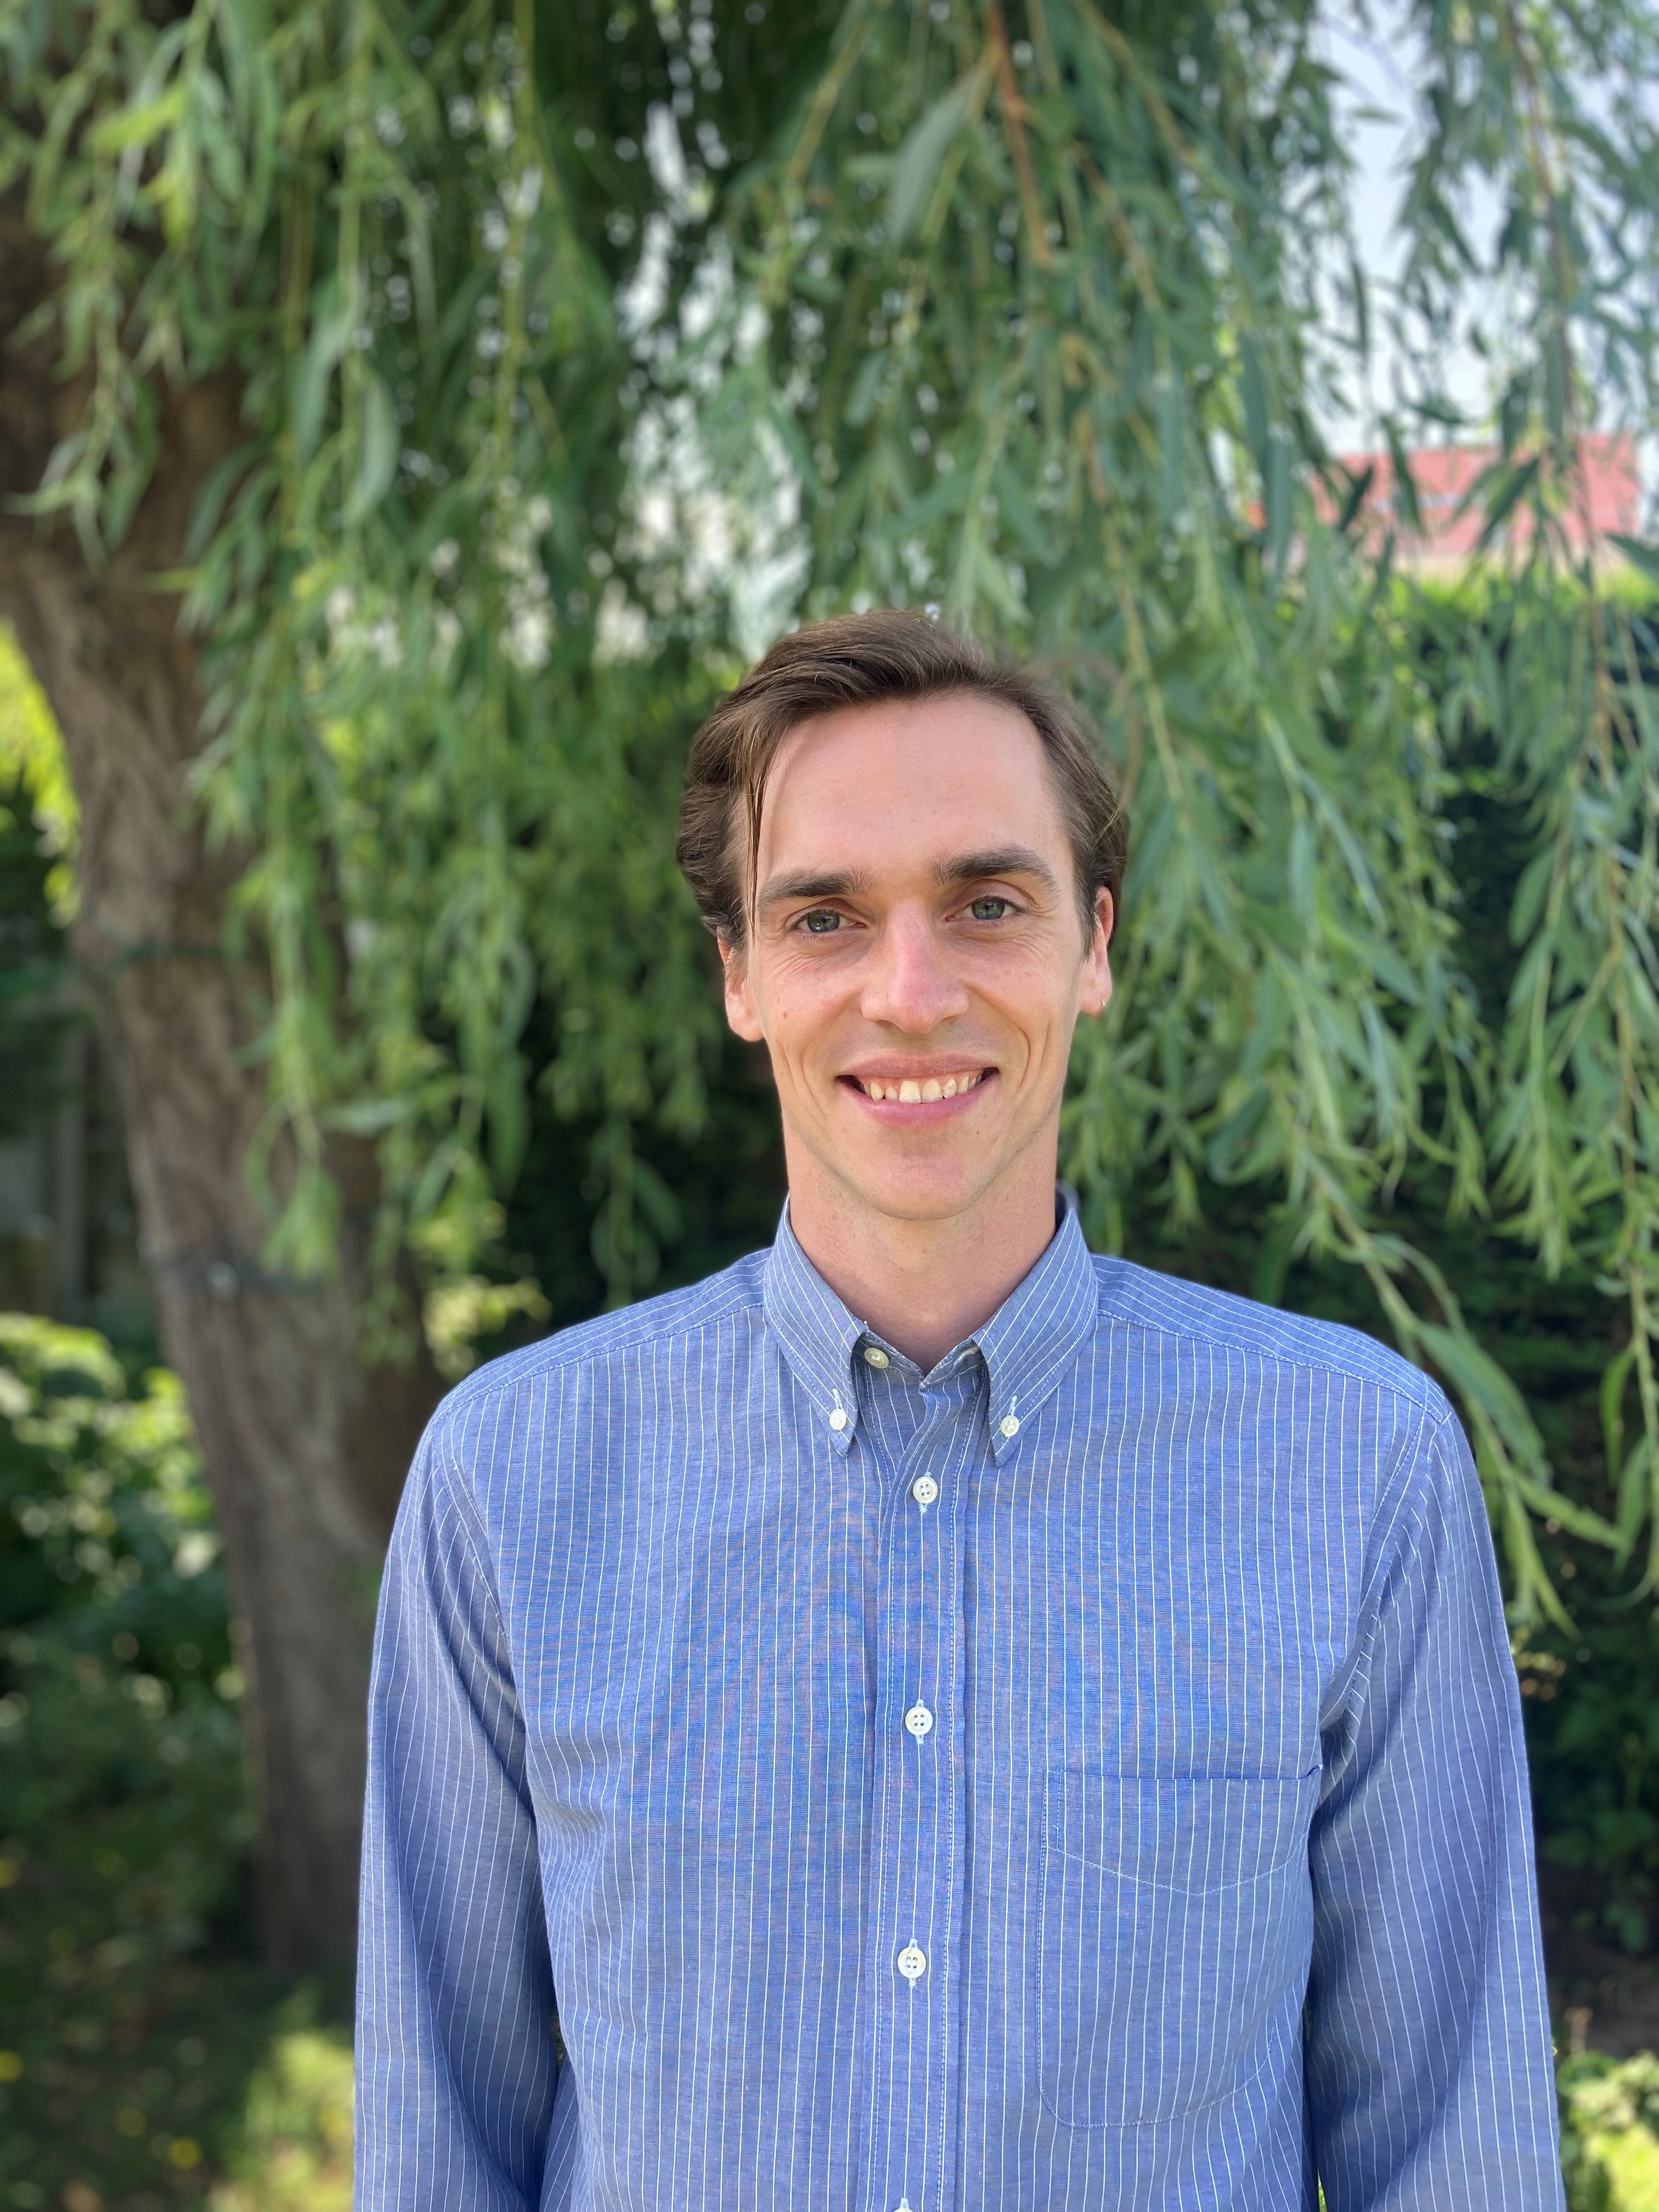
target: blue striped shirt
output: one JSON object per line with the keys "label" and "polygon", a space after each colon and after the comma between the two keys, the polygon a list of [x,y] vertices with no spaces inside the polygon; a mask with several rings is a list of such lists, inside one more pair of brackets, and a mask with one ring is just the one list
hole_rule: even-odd
{"label": "blue striped shirt", "polygon": [[1313,2208],[1473,2212],[1529,2212],[1561,2204],[1519,1705],[1481,1493],[1460,1430],[1434,1383],[1370,1340],[1090,1255],[1071,1210],[1037,1266],[987,1324],[926,1375],[846,1310],[783,1224],[775,1247],[700,1285],[575,1328],[475,1373],[435,1415],[405,1492],[383,1589],[372,1708],[360,1976],[358,2212],[516,2212],[531,2206],[663,2212],[1008,2212]]}

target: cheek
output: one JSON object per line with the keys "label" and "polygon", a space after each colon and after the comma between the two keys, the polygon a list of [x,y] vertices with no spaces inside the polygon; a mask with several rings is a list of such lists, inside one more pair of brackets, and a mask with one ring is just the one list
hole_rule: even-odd
{"label": "cheek", "polygon": [[981,998],[1000,1023],[1035,1060],[1060,1047],[1072,1002],[1057,987],[1052,963],[1038,957],[1026,960],[1001,965],[995,973],[978,979]]}
{"label": "cheek", "polygon": [[769,964],[762,1003],[769,1032],[781,1036],[787,1033],[797,1042],[810,1039],[816,1030],[829,1027],[849,990],[847,963],[785,953]]}

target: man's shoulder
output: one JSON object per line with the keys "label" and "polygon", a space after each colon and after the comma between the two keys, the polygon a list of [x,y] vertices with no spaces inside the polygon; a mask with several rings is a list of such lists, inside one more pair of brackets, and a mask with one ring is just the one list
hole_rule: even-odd
{"label": "man's shoulder", "polygon": [[1369,1334],[1340,1323],[1288,1312],[1237,1295],[1146,1268],[1126,1260],[1096,1258],[1102,1322],[1113,1321],[1212,1350],[1288,1369],[1329,1376],[1389,1393],[1435,1423],[1450,1412],[1443,1391],[1425,1372]]}
{"label": "man's shoulder", "polygon": [[484,1364],[450,1390],[441,1411],[453,1419],[530,1391],[554,1385],[573,1374],[636,1358],[712,1331],[760,1304],[766,1253],[761,1250],[696,1283],[658,1294],[623,1309],[597,1316]]}

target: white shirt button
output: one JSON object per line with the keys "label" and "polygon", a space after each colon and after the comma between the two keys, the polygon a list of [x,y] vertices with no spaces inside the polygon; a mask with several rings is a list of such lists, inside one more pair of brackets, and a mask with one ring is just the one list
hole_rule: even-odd
{"label": "white shirt button", "polygon": [[913,1984],[919,1981],[927,1971],[927,1961],[925,1953],[913,1942],[899,1953],[896,1961],[897,1968],[901,1975]]}
{"label": "white shirt button", "polygon": [[1011,1438],[1018,1433],[1020,1425],[1017,1417],[1012,1413],[1003,1418],[999,1425],[1000,1433],[1004,1438]]}
{"label": "white shirt button", "polygon": [[889,1355],[879,1346],[871,1345],[864,1347],[863,1357],[867,1364],[873,1369],[884,1370],[890,1365]]}
{"label": "white shirt button", "polygon": [[917,1504],[925,1508],[935,1502],[939,1495],[939,1486],[933,1475],[925,1474],[916,1478],[911,1486],[911,1494]]}
{"label": "white shirt button", "polygon": [[931,1732],[934,1723],[934,1717],[929,1709],[919,1700],[904,1716],[905,1727],[918,1741]]}
{"label": "white shirt button", "polygon": [[848,1416],[844,1409],[838,1406],[833,1409],[829,1417],[829,1424],[832,1430],[838,1432],[844,1429],[848,1424]]}

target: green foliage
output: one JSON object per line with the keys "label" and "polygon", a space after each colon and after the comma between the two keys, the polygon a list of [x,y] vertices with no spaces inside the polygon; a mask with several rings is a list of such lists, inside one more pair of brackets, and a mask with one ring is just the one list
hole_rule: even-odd
{"label": "green foliage", "polygon": [[15,2075],[1,2087],[0,2188],[11,2203],[56,2204],[67,2184],[90,2182],[112,2203],[203,2180],[226,2149],[245,2078],[263,2054],[278,1991],[246,1958],[216,1956],[215,1927],[234,1906],[246,1843],[235,1718],[208,1697],[160,1700],[155,1678],[115,1661],[12,1632],[5,1639],[6,1725],[0,1751],[7,1887],[0,1895],[0,2008]]}
{"label": "green foliage", "polygon": [[349,2037],[300,2026],[278,2034],[269,2057],[252,2080],[231,2166],[234,2180],[213,2191],[213,2212],[349,2212],[352,2198],[351,2164],[353,2064]]}
{"label": "green foliage", "polygon": [[57,732],[44,700],[9,634],[0,629],[0,1139],[15,1137],[40,1118],[59,1093],[72,974],[53,915],[69,896],[61,856],[73,819]]}
{"label": "green foliage", "polygon": [[[1541,1518],[1624,1560],[1659,1558],[1656,1279],[1655,740],[1637,614],[1565,535],[1583,423],[1652,427],[1655,327],[1648,280],[1659,149],[1644,92],[1659,55],[1651,4],[1406,9],[1428,122],[1405,204],[1399,294],[1371,300],[1349,237],[1331,82],[1301,0],[1241,9],[1054,0],[850,0],[842,10],[400,3],[396,0],[206,0],[160,13],[127,0],[0,0],[12,115],[3,153],[63,272],[54,327],[92,393],[38,496],[97,546],[119,537],[157,454],[164,381],[233,374],[248,430],[202,495],[183,605],[208,646],[214,733],[198,783],[213,830],[248,852],[239,921],[270,965],[272,1103],[300,1168],[270,1194],[289,1264],[326,1262],[336,1203],[322,1161],[331,1125],[374,1135],[386,1173],[382,1243],[464,1279],[496,1232],[544,1097],[581,1133],[598,1212],[591,1252],[613,1301],[648,1282],[672,1220],[648,1157],[704,1127],[718,1022],[667,838],[683,738],[716,686],[793,611],[916,599],[1048,662],[1091,710],[1121,777],[1136,844],[1112,1018],[1079,1043],[1066,1152],[1096,1234],[1115,1243],[1149,1185],[1177,1228],[1218,1188],[1249,1190],[1269,1250],[1351,1266],[1404,1349],[1445,1375],[1470,1422],[1522,1622],[1569,1623],[1536,1541]],[[1389,1198],[1436,1174],[1453,1217],[1490,1216],[1546,1269],[1589,1268],[1620,1311],[1607,1389],[1614,1495],[1595,1510]],[[1455,327],[1487,350],[1501,456],[1477,491],[1503,580],[1477,607],[1396,576],[1316,426],[1332,395],[1363,388],[1378,316],[1393,322],[1401,391],[1378,441],[1459,426],[1439,374]],[[1447,747],[1469,726],[1493,737],[1492,773],[1530,809],[1507,998],[1477,994],[1462,927]],[[1466,216],[1482,194],[1505,211],[1489,245]],[[553,1010],[544,1063],[526,1028],[538,1003]]]}
{"label": "green foliage", "polygon": [[[78,812],[58,732],[43,691],[34,679],[10,630],[0,624],[0,780],[14,794],[6,800],[15,832],[27,829],[32,815],[35,832],[33,858],[24,879],[9,878],[0,910],[9,930],[27,927],[31,932],[29,960],[35,960],[46,922],[67,923],[76,908],[71,863],[78,830]],[[46,863],[42,875],[34,862]]]}
{"label": "green foliage", "polygon": [[[307,2031],[311,2014],[252,1962],[244,1929],[247,1839],[234,1666],[214,1533],[176,1381],[154,1372],[134,1387],[106,1342],[92,1333],[9,1314],[0,1321],[0,2201],[20,2207],[85,2203],[91,2189],[107,2209],[203,2203],[216,2178],[256,2158],[241,2123],[246,2086],[282,2033]],[[267,2200],[256,2193],[234,2200],[252,2211]]]}
{"label": "green foliage", "polygon": [[177,1378],[154,1370],[133,1394],[119,1359],[98,1334],[20,1315],[0,1315],[0,1628],[46,1632],[77,1655],[115,1651],[131,1668],[135,1698],[160,1711],[198,1685],[218,1683],[220,1698],[240,1694],[228,1644],[219,1548]]}
{"label": "green foliage", "polygon": [[0,1138],[15,1136],[40,1117],[57,1096],[63,1036],[70,1018],[60,1000],[71,975],[46,914],[45,885],[52,865],[40,849],[30,795],[21,784],[0,782]]}
{"label": "green foliage", "polygon": [[1619,2063],[1603,2054],[1586,2051],[1565,2057],[1557,2068],[1568,2212],[1644,2212],[1659,2199],[1659,2058],[1647,2052]]}

